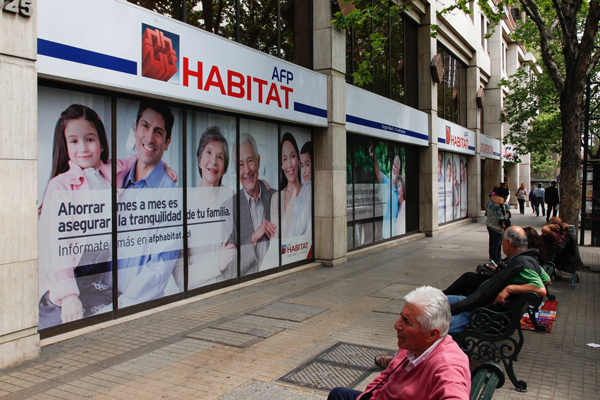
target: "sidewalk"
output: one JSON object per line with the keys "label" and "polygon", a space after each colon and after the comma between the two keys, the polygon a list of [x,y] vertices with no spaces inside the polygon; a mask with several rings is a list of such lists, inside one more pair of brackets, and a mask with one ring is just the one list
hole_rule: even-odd
{"label": "sidewalk", "polygon": [[[396,340],[393,326],[403,305],[402,296],[423,283],[444,288],[463,272],[473,270],[477,264],[486,261],[488,236],[484,222],[450,229],[433,238],[421,238],[373,253],[353,258],[346,264],[333,268],[314,266],[199,300],[191,299],[188,304],[174,305],[170,309],[122,323],[53,344],[45,340],[41,357],[14,368],[0,370],[0,399],[187,399],[325,399],[327,392],[309,387],[317,381],[362,381],[359,388],[369,380],[370,367],[350,369],[342,367],[326,370],[317,362],[293,375],[289,374],[339,342],[348,343],[320,357],[335,358],[342,349],[349,358],[380,349],[395,350]],[[557,319],[550,335],[524,331],[525,345],[515,366],[517,377],[528,382],[528,393],[517,393],[509,381],[495,393],[494,399],[598,399],[600,370],[600,348],[590,348],[586,343],[600,343],[600,274],[580,271],[581,281],[573,291],[569,289],[569,281],[554,282],[551,290],[559,303]],[[540,228],[546,220],[529,214],[513,216],[513,224]],[[283,376],[292,377],[305,386],[278,381]],[[600,250],[588,248],[598,258]]]}

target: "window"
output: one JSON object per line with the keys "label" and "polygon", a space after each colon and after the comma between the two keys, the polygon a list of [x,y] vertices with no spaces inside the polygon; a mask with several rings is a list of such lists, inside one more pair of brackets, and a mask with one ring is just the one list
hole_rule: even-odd
{"label": "window", "polygon": [[438,116],[445,119],[464,126],[466,123],[466,102],[463,100],[466,99],[466,66],[461,62],[457,58],[442,47],[438,45],[438,53],[442,55],[444,68],[444,77],[442,82],[438,84]]}
{"label": "window", "polygon": [[[189,24],[285,60],[312,69],[312,2],[307,0],[187,0],[183,2],[179,0],[149,1],[144,0],[127,0],[130,2],[185,22]],[[183,6],[185,2],[186,8],[184,13]]]}
{"label": "window", "polygon": [[353,249],[390,239],[419,229],[419,211],[418,152],[413,146],[370,137],[347,134],[347,250]]}
{"label": "window", "polygon": [[[347,82],[382,96],[413,107],[418,107],[417,95],[418,91],[417,58],[417,40],[416,27],[405,18],[401,17],[384,22],[378,26],[371,21],[365,21],[362,26],[348,30],[346,43],[347,47],[346,58],[346,78]],[[365,53],[370,52],[369,35],[377,30],[384,36],[388,37],[383,54],[377,55],[372,62],[374,66],[372,72],[373,81],[369,83],[355,84],[353,73],[358,71],[358,67],[365,59]],[[371,7],[372,0],[358,0],[353,3],[358,8]]]}
{"label": "window", "polygon": [[485,27],[485,19],[483,15],[481,15],[481,27],[480,25],[481,31],[481,45],[484,50],[485,50],[486,38],[485,39],[486,32]]}

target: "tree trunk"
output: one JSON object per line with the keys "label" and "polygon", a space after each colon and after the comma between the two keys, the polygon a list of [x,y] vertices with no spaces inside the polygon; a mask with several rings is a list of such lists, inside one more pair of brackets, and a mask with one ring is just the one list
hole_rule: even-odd
{"label": "tree trunk", "polygon": [[580,171],[582,159],[581,158],[581,129],[583,118],[583,92],[584,86],[576,83],[566,82],[565,89],[561,94],[560,103],[563,136],[562,141],[561,170],[560,199],[560,216],[563,222],[574,225],[577,230],[579,214],[581,205],[581,194]]}

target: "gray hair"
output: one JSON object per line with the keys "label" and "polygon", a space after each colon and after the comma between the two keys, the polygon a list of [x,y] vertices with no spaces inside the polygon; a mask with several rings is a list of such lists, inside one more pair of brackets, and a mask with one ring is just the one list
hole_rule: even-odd
{"label": "gray hair", "polygon": [[[216,141],[222,144],[224,152],[224,169],[223,173],[224,175],[227,171],[229,163],[229,153],[228,142],[222,134],[219,127],[215,125],[207,128],[203,133],[200,139],[197,154],[198,163],[200,163],[201,156],[207,144],[212,141]],[[200,175],[202,178],[202,170],[198,166]]]}
{"label": "gray hair", "polygon": [[[251,134],[247,133],[240,133],[239,147],[240,147],[248,143],[250,143],[252,146],[254,153],[255,157],[259,156],[258,148],[255,140]],[[234,159],[236,167],[237,169],[238,165],[237,150],[237,145],[234,145]]]}
{"label": "gray hair", "polygon": [[404,300],[408,303],[418,306],[421,310],[420,314],[416,319],[419,323],[423,332],[428,332],[434,329],[440,329],[440,337],[445,337],[448,333],[451,316],[451,312],[449,302],[447,296],[439,289],[429,286],[423,286],[414,290],[405,296]]}
{"label": "gray hair", "polygon": [[518,228],[516,225],[505,230],[504,235],[505,240],[510,240],[512,244],[515,249],[522,250],[526,250],[528,247],[528,240],[525,232]]}

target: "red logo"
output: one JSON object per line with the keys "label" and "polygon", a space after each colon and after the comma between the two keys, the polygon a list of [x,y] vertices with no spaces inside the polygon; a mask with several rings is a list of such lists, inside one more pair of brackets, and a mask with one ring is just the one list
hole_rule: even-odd
{"label": "red logo", "polygon": [[147,26],[142,37],[142,76],[163,81],[169,81],[177,72],[177,53],[170,38],[166,37],[160,29],[153,29]]}
{"label": "red logo", "polygon": [[450,144],[451,140],[451,130],[450,126],[446,126],[446,143],[449,144]]}

